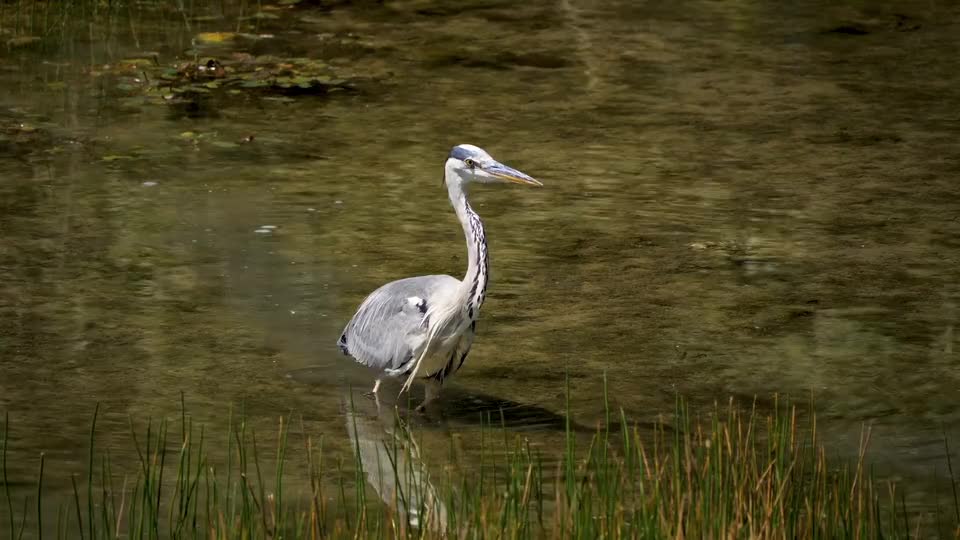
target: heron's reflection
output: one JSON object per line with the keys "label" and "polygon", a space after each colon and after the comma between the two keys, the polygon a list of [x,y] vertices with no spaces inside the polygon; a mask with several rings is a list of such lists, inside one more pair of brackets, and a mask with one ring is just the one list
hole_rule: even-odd
{"label": "heron's reflection", "polygon": [[368,481],[383,501],[405,516],[411,526],[420,529],[445,530],[447,521],[447,512],[436,487],[431,480],[428,468],[421,458],[419,446],[407,423],[401,416],[398,408],[348,392],[343,400],[347,430]]}

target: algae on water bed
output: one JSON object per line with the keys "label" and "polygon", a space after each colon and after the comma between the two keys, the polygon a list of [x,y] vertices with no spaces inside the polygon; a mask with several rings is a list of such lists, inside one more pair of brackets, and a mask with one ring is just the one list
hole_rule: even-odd
{"label": "algae on water bed", "polygon": [[200,100],[217,99],[218,106],[228,106],[232,103],[243,103],[238,98],[253,96],[326,95],[332,92],[355,90],[359,78],[343,78],[334,67],[320,59],[302,58],[281,58],[269,55],[255,56],[245,53],[233,53],[221,58],[208,58],[195,62],[185,62],[169,65],[145,62],[141,59],[122,61],[99,72],[98,76],[108,78],[115,92],[126,98],[141,97],[143,103],[180,105]]}

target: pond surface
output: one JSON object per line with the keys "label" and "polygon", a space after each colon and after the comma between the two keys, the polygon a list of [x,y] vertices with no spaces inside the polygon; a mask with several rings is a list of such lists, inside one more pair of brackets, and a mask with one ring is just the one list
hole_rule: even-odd
{"label": "pond surface", "polygon": [[[871,456],[885,476],[928,480],[944,468],[943,435],[960,442],[960,374],[954,329],[960,297],[959,64],[960,7],[932,2],[680,2],[647,4],[631,0],[490,2],[400,1],[325,9],[271,6],[251,20],[238,3],[197,2],[196,12],[182,13],[148,4],[97,14],[60,38],[5,21],[0,69],[0,409],[11,412],[13,480],[32,483],[38,453],[47,452],[49,489],[67,492],[69,475],[82,469],[93,407],[100,402],[100,438],[115,462],[135,462],[127,420],[179,416],[181,394],[192,416],[215,434],[224,432],[231,405],[266,432],[291,411],[333,451],[351,452],[344,409],[350,387],[367,389],[374,377],[337,351],[338,334],[364,296],[386,281],[428,273],[462,274],[467,260],[462,234],[439,183],[450,146],[468,141],[545,182],[544,189],[478,185],[471,200],[487,225],[493,277],[471,356],[444,393],[442,412],[414,426],[436,449],[479,431],[478,412],[508,404],[512,426],[546,449],[561,438],[565,377],[569,375],[571,412],[583,427],[603,421],[604,372],[612,405],[641,423],[672,414],[677,392],[704,410],[716,401],[769,402],[776,393],[814,404],[832,452],[853,458],[864,423],[873,426]],[[122,62],[147,58],[168,66],[195,58],[243,53],[323,59],[351,86],[325,95],[236,92],[213,98],[144,97]]]}

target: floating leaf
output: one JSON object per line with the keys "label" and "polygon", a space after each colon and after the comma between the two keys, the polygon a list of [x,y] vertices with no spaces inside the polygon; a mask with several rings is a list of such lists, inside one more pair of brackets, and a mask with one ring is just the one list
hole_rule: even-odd
{"label": "floating leaf", "polygon": [[299,76],[291,79],[290,84],[296,86],[300,88],[307,89],[312,88],[318,85],[317,81],[315,77]]}
{"label": "floating leaf", "polygon": [[29,46],[40,42],[41,38],[34,36],[20,36],[9,39],[6,43],[8,47],[13,48]]}
{"label": "floating leaf", "polygon": [[[192,61],[182,61],[173,65],[160,65],[157,53],[145,52],[104,68],[105,74],[120,74],[125,76],[114,82],[114,89],[121,94],[142,96],[142,103],[181,103],[184,99],[195,100],[204,95],[235,96],[252,91],[262,94],[323,94],[344,85],[344,80],[337,77],[341,68],[332,66],[321,60],[304,57],[284,58],[271,55],[254,56],[244,52],[238,52],[201,56]],[[194,43],[216,44],[241,39],[260,39],[265,36],[228,32],[204,32],[194,35]]]}
{"label": "floating leaf", "polygon": [[279,16],[273,13],[271,13],[260,11],[248,17],[249,19],[272,20],[279,19]]}
{"label": "floating leaf", "polygon": [[120,98],[118,101],[125,106],[132,107],[136,107],[148,101],[150,99],[145,96],[132,96]]}
{"label": "floating leaf", "polygon": [[192,21],[199,22],[209,22],[222,20],[223,18],[222,16],[214,15],[196,15],[192,17]]}
{"label": "floating leaf", "polygon": [[239,33],[235,36],[245,39],[250,40],[254,40],[254,41],[263,39],[268,38],[272,38],[273,36],[269,34],[259,34],[243,33]]}
{"label": "floating leaf", "polygon": [[236,34],[231,32],[203,32],[196,35],[195,41],[199,43],[214,44],[222,43],[233,40],[236,36]]}
{"label": "floating leaf", "polygon": [[142,67],[151,67],[157,64],[155,59],[141,58],[133,58],[131,59],[126,59],[121,62],[129,66]]}

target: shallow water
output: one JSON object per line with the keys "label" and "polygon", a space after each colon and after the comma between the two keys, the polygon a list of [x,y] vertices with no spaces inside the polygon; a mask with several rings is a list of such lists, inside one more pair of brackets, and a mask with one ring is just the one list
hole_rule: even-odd
{"label": "shallow water", "polygon": [[227,46],[228,50],[323,58],[361,77],[355,91],[278,100],[236,97],[192,108],[130,99],[97,67],[154,52],[171,63],[198,32],[236,30],[237,5],[225,13],[197,8],[201,18],[133,11],[115,14],[114,31],[95,41],[84,35],[7,48],[0,59],[0,176],[0,408],[11,413],[13,479],[29,483],[39,451],[47,452],[48,478],[66,478],[82,464],[94,404],[101,403],[100,440],[116,461],[133,460],[126,419],[179,415],[181,392],[193,417],[222,433],[231,403],[268,431],[282,413],[301,414],[310,433],[326,433],[334,450],[350,451],[343,413],[345,389],[372,385],[372,375],[339,354],[335,340],[364,295],[386,281],[418,274],[462,274],[466,261],[462,237],[440,184],[443,159],[452,144],[471,142],[546,183],[542,190],[479,185],[471,197],[488,230],[493,278],[473,351],[446,393],[447,413],[417,425],[437,448],[479,430],[477,409],[494,410],[502,399],[517,409],[514,425],[543,447],[558,439],[565,375],[570,375],[570,410],[583,427],[602,421],[604,372],[612,404],[643,423],[671,413],[677,392],[699,405],[785,394],[805,403],[812,395],[823,431],[837,455],[855,456],[863,423],[873,425],[871,455],[886,476],[928,480],[943,469],[943,434],[960,441],[960,370],[955,356],[960,236],[957,145],[960,63],[954,52],[960,9],[947,3],[789,3],[689,1],[652,5],[625,0],[526,2],[397,2],[377,6],[284,10],[246,30],[273,36]]}

